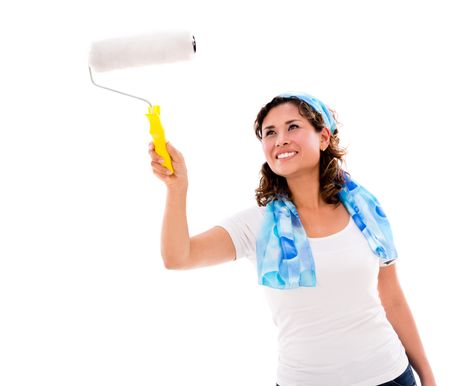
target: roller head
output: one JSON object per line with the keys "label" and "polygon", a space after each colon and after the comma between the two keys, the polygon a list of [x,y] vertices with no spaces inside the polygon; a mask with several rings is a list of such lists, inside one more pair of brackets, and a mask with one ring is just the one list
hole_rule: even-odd
{"label": "roller head", "polygon": [[145,65],[177,62],[191,59],[196,51],[196,47],[195,38],[187,31],[181,30],[159,31],[150,34],[108,39],[92,43],[89,58],[89,66],[97,72],[101,72],[131,67],[145,66]]}

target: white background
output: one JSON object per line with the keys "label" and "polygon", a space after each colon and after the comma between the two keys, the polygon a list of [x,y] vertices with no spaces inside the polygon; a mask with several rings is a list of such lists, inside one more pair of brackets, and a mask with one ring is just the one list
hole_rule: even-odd
{"label": "white background", "polygon": [[145,103],[94,87],[89,79],[87,56],[92,40],[145,33],[155,28],[189,28],[197,38],[198,54],[193,62],[97,74],[97,82],[139,95],[160,106],[168,140],[184,154],[189,174],[188,217],[191,236],[208,229],[225,217],[253,205],[263,154],[252,128],[257,111],[276,94],[291,89],[314,94],[337,111],[342,124],[341,143],[348,147],[347,170],[379,199],[389,217],[400,257],[397,270],[439,385],[450,384],[448,368],[449,320],[445,295],[449,291],[448,202],[449,62],[447,54],[450,29],[443,1],[374,1],[256,1],[90,1],[83,3],[44,0],[3,3],[0,15],[1,70],[0,75],[0,385],[276,385],[277,333],[253,268],[248,259],[185,272],[165,270],[160,253],[160,230],[165,202],[165,185],[152,175],[147,148],[150,140]]}

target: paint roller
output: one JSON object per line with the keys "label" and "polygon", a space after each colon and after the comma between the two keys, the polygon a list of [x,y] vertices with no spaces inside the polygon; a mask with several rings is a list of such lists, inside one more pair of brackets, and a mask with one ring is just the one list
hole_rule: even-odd
{"label": "paint roller", "polygon": [[96,86],[144,101],[149,105],[147,117],[150,124],[150,133],[153,138],[156,153],[164,159],[163,165],[174,173],[171,160],[167,150],[164,130],[160,118],[160,106],[152,104],[146,99],[117,90],[97,84],[93,78],[92,69],[96,72],[103,72],[120,69],[150,65],[170,63],[192,59],[196,50],[196,40],[190,32],[185,30],[161,30],[149,34],[107,39],[92,43],[89,55],[89,72],[92,83]]}

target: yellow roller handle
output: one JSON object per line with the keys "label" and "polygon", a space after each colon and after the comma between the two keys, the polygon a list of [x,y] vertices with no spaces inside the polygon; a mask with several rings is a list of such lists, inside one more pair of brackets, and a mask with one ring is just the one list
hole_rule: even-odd
{"label": "yellow roller handle", "polygon": [[171,161],[171,159],[166,147],[166,142],[164,130],[160,120],[160,106],[155,104],[152,108],[149,105],[147,117],[150,123],[150,133],[154,140],[155,150],[158,155],[162,157],[164,161],[162,165],[170,170],[174,173],[173,167]]}

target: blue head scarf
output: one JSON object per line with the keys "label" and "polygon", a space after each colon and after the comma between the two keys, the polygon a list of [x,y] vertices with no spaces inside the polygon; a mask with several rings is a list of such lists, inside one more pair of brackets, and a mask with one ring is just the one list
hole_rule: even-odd
{"label": "blue head scarf", "polygon": [[321,101],[313,96],[305,93],[297,92],[288,92],[278,95],[281,97],[291,98],[292,97],[302,100],[310,105],[316,111],[321,114],[324,120],[325,124],[330,130],[333,135],[336,129],[336,123],[331,113],[325,104]]}
{"label": "blue head scarf", "polygon": [[[267,204],[262,225],[257,237],[256,248],[258,279],[258,284],[278,289],[294,289],[302,286],[309,287],[316,287],[316,277],[314,260],[308,239],[295,205],[283,195],[279,195]],[[338,195],[340,200],[350,214],[351,218],[365,237],[373,253],[385,264],[398,258],[389,222],[376,197],[361,185],[351,179],[348,173],[344,172],[345,183]],[[336,123],[326,106],[316,98],[304,93],[287,93],[279,95],[285,97],[294,97],[303,100],[321,114],[327,126],[333,134],[336,127]]]}

